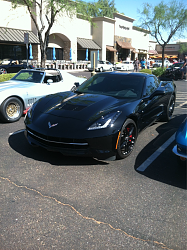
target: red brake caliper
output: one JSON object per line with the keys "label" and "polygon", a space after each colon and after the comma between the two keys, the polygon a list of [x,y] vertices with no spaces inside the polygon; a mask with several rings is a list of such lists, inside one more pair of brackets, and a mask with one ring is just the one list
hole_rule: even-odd
{"label": "red brake caliper", "polygon": [[[132,136],[133,135],[128,136],[129,138],[129,142],[131,142]],[[127,128],[128,134],[130,132],[130,128],[129,127]]]}

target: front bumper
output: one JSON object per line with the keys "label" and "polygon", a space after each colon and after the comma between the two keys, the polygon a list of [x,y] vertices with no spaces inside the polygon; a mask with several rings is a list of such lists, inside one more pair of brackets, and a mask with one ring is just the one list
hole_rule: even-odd
{"label": "front bumper", "polygon": [[177,150],[177,145],[175,145],[172,151],[173,151],[174,154],[182,158],[183,158],[187,159],[187,151],[186,153],[180,152]]}
{"label": "front bumper", "polygon": [[38,146],[46,149],[46,150],[58,152],[62,153],[63,155],[72,156],[93,157],[102,160],[106,160],[112,157],[114,157],[115,159],[116,154],[116,150],[115,148],[118,134],[115,134],[107,136],[91,138],[82,139],[74,138],[68,138],[50,137],[44,136],[41,134],[37,133],[26,127],[25,131],[24,133],[30,145],[34,146]]}

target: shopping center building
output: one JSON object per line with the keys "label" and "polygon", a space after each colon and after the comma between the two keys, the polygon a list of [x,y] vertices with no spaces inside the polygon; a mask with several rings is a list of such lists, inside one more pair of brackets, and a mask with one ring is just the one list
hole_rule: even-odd
{"label": "shopping center building", "polygon": [[[53,52],[55,47],[55,56],[57,61],[63,62],[67,61],[72,62],[90,60],[91,51],[96,51],[100,60],[108,60],[112,62],[116,62],[122,60],[134,60],[137,56],[139,59],[144,57],[147,58],[157,52],[155,50],[155,42],[151,43],[149,40],[149,33],[145,30],[141,30],[137,27],[133,26],[134,19],[118,13],[113,13],[113,18],[101,17],[92,18],[92,22],[87,21],[80,15],[67,15],[65,12],[63,15],[59,15],[50,32],[47,56],[47,60],[53,60]],[[36,28],[27,10],[26,6],[22,5],[12,10],[11,0],[0,0],[2,8],[0,19],[0,59],[8,58],[20,60],[26,59],[26,46],[24,42],[24,33],[29,33],[29,42],[32,46],[32,51],[33,61],[40,61],[40,50],[38,37]]]}

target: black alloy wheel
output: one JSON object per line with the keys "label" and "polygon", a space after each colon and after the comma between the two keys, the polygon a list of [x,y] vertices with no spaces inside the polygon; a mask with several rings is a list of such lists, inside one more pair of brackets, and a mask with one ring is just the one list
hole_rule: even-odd
{"label": "black alloy wheel", "polygon": [[117,159],[123,159],[129,156],[130,155],[134,148],[137,137],[137,127],[135,122],[131,119],[127,119],[123,125],[121,130],[119,139],[117,149],[117,156],[116,154]]}
{"label": "black alloy wheel", "polygon": [[0,107],[0,117],[3,121],[8,122],[14,122],[19,120],[23,114],[23,105],[20,99],[19,99],[15,97],[10,97],[4,101]]}
{"label": "black alloy wheel", "polygon": [[167,108],[166,106],[164,114],[161,116],[161,121],[167,122],[171,120],[174,110],[175,104],[175,99],[174,95],[172,95],[169,102]]}

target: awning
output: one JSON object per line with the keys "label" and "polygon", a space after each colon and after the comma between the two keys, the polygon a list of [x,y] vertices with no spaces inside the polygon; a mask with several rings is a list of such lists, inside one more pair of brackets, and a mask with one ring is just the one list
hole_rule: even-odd
{"label": "awning", "polygon": [[31,31],[26,30],[22,30],[10,28],[0,27],[0,42],[9,42],[24,43],[24,33],[28,33],[29,35],[29,43],[35,44],[39,44],[39,40],[37,36]]}
{"label": "awning", "polygon": [[109,51],[113,52],[117,52],[118,51],[111,46],[106,46],[106,49]]}
{"label": "awning", "polygon": [[132,43],[125,42],[117,41],[117,43],[121,48],[126,49],[134,49],[131,44]]}
{"label": "awning", "polygon": [[149,49],[148,54],[152,54],[155,55],[159,53],[155,50],[150,50]]}
{"label": "awning", "polygon": [[101,49],[99,45],[98,45],[92,40],[91,39],[77,38],[77,43],[84,49],[97,49],[95,50]]}

